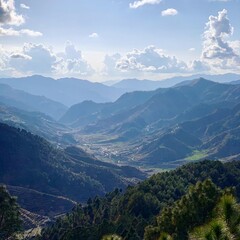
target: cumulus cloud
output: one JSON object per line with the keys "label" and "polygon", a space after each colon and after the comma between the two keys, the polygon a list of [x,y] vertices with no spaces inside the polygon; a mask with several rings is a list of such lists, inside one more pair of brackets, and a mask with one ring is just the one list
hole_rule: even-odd
{"label": "cumulus cloud", "polygon": [[42,33],[37,31],[29,30],[31,29],[26,29],[16,30],[12,28],[4,28],[0,27],[0,36],[22,36],[26,35],[24,36],[37,37],[42,36]]}
{"label": "cumulus cloud", "polygon": [[173,8],[169,8],[169,9],[164,10],[161,12],[162,16],[174,16],[178,14],[178,11],[177,10]]}
{"label": "cumulus cloud", "polygon": [[11,67],[12,67],[18,71],[21,72],[35,74],[48,74],[53,72],[55,63],[57,62],[57,59],[55,55],[50,48],[49,48],[42,44],[33,44],[29,43],[24,45],[22,50],[21,52],[13,53],[11,54],[11,58],[9,63]]}
{"label": "cumulus cloud", "polygon": [[205,31],[203,36],[204,40],[203,42],[202,59],[207,62],[211,65],[216,68],[231,68],[235,67],[239,68],[240,57],[236,48],[237,44],[227,40],[233,33],[234,28],[231,25],[227,15],[227,10],[223,9],[222,11],[218,12],[218,16],[210,16],[208,22],[207,22]]}
{"label": "cumulus cloud", "polygon": [[108,75],[113,76],[117,74],[116,64],[122,57],[119,53],[115,53],[117,54],[107,55],[105,56],[104,60],[104,64],[103,75]]}
{"label": "cumulus cloud", "polygon": [[14,53],[13,53],[9,56],[14,59],[19,59],[30,60],[33,58],[23,53],[19,52],[20,53],[16,52]]}
{"label": "cumulus cloud", "polygon": [[211,70],[210,66],[205,62],[201,60],[195,60],[189,63],[189,72],[198,73],[207,72]]}
{"label": "cumulus cloud", "polygon": [[94,73],[93,69],[83,57],[81,51],[77,50],[72,43],[68,42],[63,53],[55,53],[52,47],[45,46],[44,44],[25,43],[23,47],[17,50],[13,51],[5,50],[0,45],[0,73],[2,77],[2,73],[7,71],[9,76],[20,75],[18,76],[33,74],[39,74],[49,76],[67,76],[72,77],[89,76]]}
{"label": "cumulus cloud", "polygon": [[236,41],[229,41],[228,43],[231,48],[234,49],[236,55],[240,56],[240,41],[238,40],[234,40]]}
{"label": "cumulus cloud", "polygon": [[98,33],[93,33],[88,36],[91,38],[98,38],[99,37]]}
{"label": "cumulus cloud", "polygon": [[122,57],[116,64],[116,68],[122,71],[132,71],[153,72],[158,73],[183,72],[187,71],[187,64],[182,61],[178,60],[175,56],[170,56],[163,54],[162,50],[157,48],[154,46],[148,46],[148,47],[142,50],[138,50],[136,49],[133,51],[126,54],[126,56]]}
{"label": "cumulus cloud", "polygon": [[111,55],[106,55],[105,57],[104,64],[105,66],[103,71],[104,75],[114,76],[129,77],[156,76],[161,73],[164,74],[175,74],[179,73],[183,74],[202,73],[207,73],[210,69],[209,65],[201,59],[199,59],[189,62],[185,62],[181,60],[174,56],[170,56],[164,53],[164,51],[154,46],[149,46],[142,50],[136,49],[123,55],[121,55],[118,53]]}
{"label": "cumulus cloud", "polygon": [[14,0],[0,0],[0,25],[13,25],[18,26],[24,23],[25,21],[22,15],[17,14],[16,11],[14,3]]}
{"label": "cumulus cloud", "polygon": [[[166,73],[172,74],[183,73],[195,73],[224,72],[224,70],[228,71],[239,72],[240,68],[240,40],[230,41],[229,38],[233,35],[234,29],[230,23],[227,14],[227,10],[224,9],[215,16],[210,16],[205,28],[203,36],[203,44],[202,53],[199,58],[189,62],[183,61],[174,56],[169,56],[162,50],[154,46],[149,46],[142,50],[136,49],[123,55],[117,54],[111,55],[107,55],[104,62],[105,66],[105,72],[110,75],[117,74],[127,74],[130,76],[149,74],[153,77],[153,74]],[[193,47],[188,50],[192,52],[197,50]]]}
{"label": "cumulus cloud", "polygon": [[[42,32],[35,31],[28,29],[19,29],[17,30],[11,27],[9,27],[9,25],[14,26],[19,26],[26,22],[25,21],[24,17],[16,12],[14,0],[0,0],[0,36],[24,36],[37,37],[42,36]],[[26,5],[22,4],[20,6],[25,9],[29,9],[30,8]]]}
{"label": "cumulus cloud", "polygon": [[158,4],[163,0],[140,0],[138,1],[134,1],[134,2],[129,4],[129,7],[135,9],[143,6],[147,4],[152,4],[150,5]]}
{"label": "cumulus cloud", "polygon": [[29,10],[30,8],[30,7],[24,4],[20,4],[20,6],[21,8]]}
{"label": "cumulus cloud", "polygon": [[9,54],[0,44],[0,71],[6,70],[8,67]]}
{"label": "cumulus cloud", "polygon": [[82,53],[81,51],[76,49],[74,45],[70,42],[67,42],[65,49],[65,52],[63,53],[58,54],[59,59],[58,61],[55,65],[55,73],[60,75],[77,76],[85,76],[90,75],[94,73],[94,71],[87,61],[83,58]]}

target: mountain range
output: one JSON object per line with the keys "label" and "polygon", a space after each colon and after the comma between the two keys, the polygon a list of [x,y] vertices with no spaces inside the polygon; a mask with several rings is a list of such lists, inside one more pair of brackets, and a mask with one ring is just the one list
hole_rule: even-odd
{"label": "mountain range", "polygon": [[[175,168],[188,162],[206,159],[227,161],[240,160],[240,85],[237,76],[228,83],[219,83],[201,78],[179,82],[174,86],[149,90],[129,92],[125,89],[121,89],[119,97],[96,101],[86,98],[88,94],[82,87],[85,83],[89,86],[102,86],[94,90],[102,93],[118,87],[107,87],[75,79],[55,80],[37,76],[20,79],[10,79],[9,85],[0,82],[0,167],[0,183],[6,185],[10,193],[18,197],[18,202],[22,209],[22,216],[26,228],[36,227],[47,224],[76,206],[76,202],[86,203],[89,197],[102,196],[116,188],[125,189],[129,184],[133,185],[146,178],[147,174],[151,174],[159,170]],[[47,84],[49,84],[49,98],[42,93],[47,93]],[[56,100],[53,99],[53,90],[56,86]],[[74,85],[76,91],[71,97],[70,93]],[[81,91],[85,91],[86,95],[81,95]],[[73,102],[78,103],[68,108]],[[33,87],[39,85],[39,89]],[[66,91],[62,95],[64,87]]]}
{"label": "mountain range", "polygon": [[[0,126],[0,149],[1,155],[0,162],[1,166],[0,171],[0,183],[7,185],[9,190],[19,197],[18,200],[21,206],[31,213],[44,216],[44,214],[51,218],[66,211],[70,207],[74,205],[74,201],[86,202],[88,198],[97,195],[103,195],[117,187],[124,189],[127,185],[136,183],[138,181],[145,178],[145,174],[132,167],[120,166],[102,162],[78,148],[74,147],[69,147],[63,149],[51,144],[44,139],[25,130],[9,126],[1,123]],[[47,202],[52,202],[50,211]],[[39,201],[31,201],[32,198]]]}
{"label": "mountain range", "polygon": [[213,81],[221,83],[227,83],[237,81],[240,79],[240,75],[236,74],[232,74],[228,73],[230,74],[212,75],[208,75],[204,74],[185,76],[179,76],[161,80],[161,81],[144,80],[132,79],[125,79],[117,82],[113,82],[111,85],[108,81],[106,84],[112,86],[116,88],[123,89],[127,92],[138,91],[149,91],[154,90],[158,88],[166,88],[171,87],[184,81],[190,81],[194,79],[203,78]]}
{"label": "mountain range", "polygon": [[[143,163],[147,165],[155,166],[159,165],[169,167],[169,162],[175,162],[179,160],[188,160],[208,157],[217,158],[229,158],[234,157],[238,158],[240,152],[236,150],[226,151],[224,156],[221,153],[226,146],[233,144],[238,147],[238,131],[240,124],[238,119],[240,99],[240,84],[221,84],[200,78],[195,80],[185,82],[174,87],[145,92],[136,92],[124,94],[123,96],[113,103],[106,104],[86,103],[75,105],[69,109],[60,121],[73,127],[78,128],[83,135],[93,135],[101,134],[103,139],[108,139],[108,142],[95,142],[99,148],[105,144],[105,148],[110,148],[109,152],[113,152],[114,145],[123,144],[126,146],[119,154],[118,158],[123,157],[122,153],[124,153],[124,158],[133,159],[136,164]],[[226,139],[221,143],[216,139],[219,139]],[[93,136],[89,141],[95,141]],[[83,110],[87,107],[87,112]]]}
{"label": "mountain range", "polygon": [[67,109],[65,105],[42,96],[33,95],[24,91],[20,90],[13,89],[13,88],[5,84],[0,84],[0,102],[5,104],[11,106],[27,111],[32,111],[30,112],[36,111],[44,113],[56,119],[58,119],[64,114]]}
{"label": "mountain range", "polygon": [[78,79],[72,78],[64,78],[56,80],[51,78],[35,75],[30,77],[16,78],[12,78],[0,79],[0,83],[8,85],[15,89],[21,90],[29,93],[35,95],[43,96],[45,97],[61,103],[69,107],[74,104],[81,102],[85,100],[91,100],[97,102],[107,102],[114,101],[119,97],[125,92],[123,90],[112,87],[99,83],[95,83],[85,80]]}
{"label": "mountain range", "polygon": [[[135,92],[124,94],[123,96],[113,103],[105,104],[105,105],[93,103],[86,105],[86,103],[82,103],[78,105],[75,105],[68,110],[62,119],[69,117],[69,122],[65,119],[65,123],[70,124],[77,121],[80,118],[90,116],[95,121],[94,125],[89,125],[89,131],[96,131],[98,127],[100,131],[110,130],[116,126],[114,125],[122,126],[126,124],[131,125],[132,122],[137,121],[142,122],[144,126],[152,126],[161,120],[162,122],[173,121],[177,115],[188,113],[191,109],[197,111],[196,107],[203,104],[206,112],[208,108],[207,105],[216,105],[221,104],[221,106],[231,106],[239,101],[239,85],[221,84],[206,80],[201,78],[191,81],[186,85],[179,86],[147,92]],[[120,118],[126,113],[127,118]],[[198,112],[199,116],[201,116],[202,112]],[[83,111],[87,108],[87,112]]]}
{"label": "mountain range", "polygon": [[[56,144],[71,145],[81,144],[86,150],[107,161],[122,162],[136,166],[174,167],[187,161],[209,157],[214,158],[239,158],[239,152],[235,149],[221,153],[230,145],[238,146],[238,131],[239,123],[238,118],[240,99],[240,86],[237,81],[228,83],[219,83],[200,78],[190,81],[186,80],[170,88],[160,88],[150,91],[137,91],[124,94],[114,102],[98,103],[91,100],[78,103],[67,109],[64,105],[45,98],[32,95],[21,90],[16,90],[6,85],[2,85],[0,95],[2,99],[8,98],[1,105],[1,121],[16,127],[25,129],[41,136]],[[52,80],[36,76],[32,78],[13,80],[13,82],[21,82],[42,81],[64,82],[67,80]],[[55,120],[42,113],[30,112],[34,109],[55,116]],[[53,114],[52,109],[56,112],[61,107],[58,116],[62,113],[59,122],[56,121],[57,113]],[[22,110],[27,104],[33,107]],[[70,84],[78,80],[69,80]],[[223,142],[218,141],[222,138]],[[224,75],[222,79],[228,76]]]}
{"label": "mountain range", "polygon": [[133,79],[125,79],[118,82],[113,82],[113,84],[109,84],[109,82],[103,83],[96,83],[84,80],[73,78],[63,78],[55,80],[55,79],[38,75],[28,77],[16,78],[1,78],[0,83],[8,85],[14,89],[21,90],[33,95],[42,96],[69,107],[87,100],[88,101],[93,101],[98,103],[111,102],[115,101],[123,94],[127,92],[140,91],[148,91],[155,90],[159,88],[166,88],[171,87],[182,82],[200,78],[200,77],[217,82],[231,82],[240,80],[240,75],[228,73],[230,74],[216,75],[202,75],[180,76],[162,80],[160,81],[143,80]]}
{"label": "mountain range", "polygon": [[0,102],[0,122],[5,123],[14,127],[24,129],[42,137],[56,144],[74,144],[76,143],[73,136],[70,134],[71,130],[70,128],[64,125],[59,123],[55,120],[49,116],[43,113],[39,112],[33,112],[24,110],[4,104]]}

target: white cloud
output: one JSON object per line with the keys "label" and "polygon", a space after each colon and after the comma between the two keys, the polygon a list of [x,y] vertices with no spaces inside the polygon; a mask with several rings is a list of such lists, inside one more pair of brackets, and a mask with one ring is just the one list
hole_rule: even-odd
{"label": "white cloud", "polygon": [[20,53],[16,52],[14,53],[13,53],[9,56],[14,59],[19,59],[30,60],[33,58],[23,53],[19,52]]}
{"label": "white cloud", "polygon": [[187,70],[187,64],[182,61],[178,60],[175,56],[170,56],[163,54],[163,53],[162,49],[159,49],[154,46],[148,46],[148,47],[142,50],[138,50],[136,49],[131,52],[128,53],[117,62],[116,67],[118,69],[122,71],[133,71],[152,72],[159,73],[182,72],[186,72]]}
{"label": "white cloud", "polygon": [[178,11],[177,10],[173,8],[168,8],[170,9],[167,9],[161,12],[162,16],[174,16],[178,14]]}
{"label": "white cloud", "polygon": [[30,8],[30,7],[24,4],[20,4],[20,6],[21,8],[29,10]]}
{"label": "white cloud", "polygon": [[77,50],[72,43],[68,42],[65,47],[65,51],[61,53],[55,53],[52,48],[41,44],[26,43],[23,47],[17,50],[13,51],[8,51],[0,46],[0,76],[6,76],[5,72],[10,76],[20,76],[34,74],[40,74],[48,76],[64,76],[73,77],[88,76],[92,75],[94,71],[88,63],[83,57],[81,51]]}
{"label": "white cloud", "polygon": [[236,42],[232,42],[227,40],[233,33],[233,28],[231,25],[227,15],[227,10],[223,9],[222,11],[218,12],[218,16],[210,16],[208,22],[207,22],[205,31],[203,36],[204,40],[203,42],[202,59],[207,62],[214,68],[225,69],[229,68],[230,69],[240,69],[239,62],[240,64],[239,46]]}
{"label": "white cloud", "polygon": [[108,75],[113,76],[118,74],[118,72],[116,68],[116,63],[123,57],[118,53],[111,55],[106,55],[104,59],[104,64],[103,75]]}
{"label": "white cloud", "polygon": [[57,58],[55,54],[53,53],[51,49],[42,44],[35,44],[29,43],[24,45],[22,50],[21,52],[13,53],[11,54],[9,63],[11,67],[15,69],[19,72],[35,74],[49,74],[53,72],[55,63],[57,62]]}
{"label": "white cloud", "polygon": [[15,30],[12,28],[5,29],[5,28],[0,27],[0,36],[19,36],[19,31]]}
{"label": "white cloud", "polygon": [[8,62],[9,58],[9,54],[1,45],[0,47],[0,71],[1,73],[5,71],[5,72],[9,70]]}
{"label": "white cloud", "polygon": [[135,9],[143,6],[147,4],[151,4],[152,5],[161,3],[162,0],[141,0],[137,1],[133,1],[135,2],[129,4],[129,7]]}
{"label": "white cloud", "polygon": [[22,29],[18,32],[20,32],[20,35],[26,35],[32,37],[39,37],[43,35],[41,32],[35,31],[28,29]]}
{"label": "white cloud", "polygon": [[132,51],[127,53],[123,56],[118,53],[111,55],[106,55],[104,62],[105,66],[103,71],[104,75],[112,76],[125,77],[149,77],[147,76],[156,77],[160,74],[166,74],[164,75],[182,73],[180,74],[205,73],[211,71],[210,67],[207,62],[200,59],[189,62],[185,62],[181,60],[174,56],[170,56],[164,53],[162,49],[157,48],[154,46],[149,46],[142,50],[135,49]]}
{"label": "white cloud", "polygon": [[12,28],[4,29],[6,28],[0,28],[0,36],[22,36],[24,35],[32,37],[37,37],[42,36],[42,33],[28,29],[15,30]]}
{"label": "white cloud", "polygon": [[234,49],[236,55],[240,56],[240,40],[235,40],[237,41],[229,41],[228,43],[231,48]]}
{"label": "white cloud", "polygon": [[14,0],[0,0],[0,25],[13,25],[18,26],[24,23],[25,21],[22,15],[17,14],[16,12]]}
{"label": "white cloud", "polygon": [[98,33],[93,33],[88,36],[91,38],[98,38],[99,37]]}
{"label": "white cloud", "polygon": [[[5,27],[10,25],[13,26],[19,26],[26,22],[25,21],[24,17],[16,12],[14,0],[0,0],[0,36],[21,36],[26,35],[24,36],[37,37],[42,36],[42,32],[35,31],[28,29],[17,29],[17,30],[11,27]],[[30,8],[26,5],[22,4],[20,6],[25,9],[29,9]]]}
{"label": "white cloud", "polygon": [[91,75],[95,72],[94,71],[90,65],[88,63],[83,57],[81,51],[77,50],[74,45],[70,42],[67,42],[65,49],[65,52],[63,53],[58,54],[58,60],[56,64],[55,65],[55,73],[59,75],[65,75],[78,77],[76,76],[84,76]]}
{"label": "white cloud", "polygon": [[42,36],[42,33],[40,32],[35,31],[28,29],[14,30],[16,29],[10,28],[4,28],[0,27],[0,36],[24,36],[22,35],[33,37],[37,37]]}
{"label": "white cloud", "polygon": [[205,62],[201,60],[195,60],[191,62],[190,63],[188,67],[189,67],[189,72],[198,73],[207,72],[211,70],[210,66]]}
{"label": "white cloud", "polygon": [[190,53],[191,52],[193,52],[197,49],[193,48],[189,48]]}

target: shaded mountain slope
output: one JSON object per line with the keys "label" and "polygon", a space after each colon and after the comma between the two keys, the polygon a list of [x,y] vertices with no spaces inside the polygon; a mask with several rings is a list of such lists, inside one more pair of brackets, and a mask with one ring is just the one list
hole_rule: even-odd
{"label": "shaded mountain slope", "polygon": [[159,91],[159,90],[155,91],[143,92],[138,92],[126,93],[124,94],[114,102],[112,103],[100,104],[102,103],[95,103],[91,101],[86,101],[72,106],[68,110],[59,121],[63,123],[75,127],[82,127],[95,122],[98,121],[104,120],[109,117],[113,116],[119,116],[122,112],[128,111],[150,99],[155,93]]}
{"label": "shaded mountain slope", "polygon": [[0,79],[0,83],[7,84],[14,88],[25,91],[31,94],[37,95],[44,96],[55,101],[60,102],[67,106],[79,103],[86,100],[91,100],[97,102],[107,102],[116,100],[120,96],[125,92],[117,88],[106,86],[100,83],[95,83],[85,80],[78,79],[72,78],[64,78],[57,80],[41,76],[36,75],[34,76],[19,78],[14,78]]}
{"label": "shaded mountain slope", "polygon": [[74,105],[68,109],[68,110],[62,117],[59,121],[64,124],[78,127],[86,125],[96,120],[96,115],[98,115],[101,110],[111,103],[107,104],[101,103],[96,103],[92,101],[85,101],[81,103]]}
{"label": "shaded mountain slope", "polygon": [[70,211],[76,204],[77,203],[67,198],[62,197],[53,195],[22,187],[14,186],[7,185],[6,187],[10,194],[17,197],[17,201],[20,206],[24,209],[28,210],[28,211],[42,216],[46,216],[52,218],[54,217]]}
{"label": "shaded mountain slope", "polygon": [[182,128],[177,127],[171,131],[167,131],[157,136],[156,135],[144,144],[140,144],[138,155],[140,152],[141,159],[140,161],[150,165],[157,165],[165,162],[172,162],[184,158],[188,155],[197,147],[203,142],[198,138],[190,133],[186,131]]}
{"label": "shaded mountain slope", "polygon": [[[129,187],[122,195],[118,190],[108,194],[103,198],[95,198],[88,202],[88,206],[79,206],[74,209],[73,212],[48,228],[44,230],[42,237],[39,239],[46,239],[51,240],[56,238],[61,240],[66,238],[70,240],[75,239],[97,240],[101,239],[103,235],[115,233],[123,237],[123,239],[143,239],[144,232],[144,228],[148,225],[156,223],[157,217],[164,207],[171,207],[176,200],[178,200],[187,193],[190,186],[195,184],[199,181],[203,181],[210,178],[215,185],[221,188],[235,187],[237,196],[240,197],[240,187],[239,183],[240,175],[240,162],[235,162],[223,164],[217,161],[205,161],[197,163],[185,165],[173,171],[161,173],[155,175],[133,187]],[[65,226],[64,230],[61,226]]]}
{"label": "shaded mountain slope", "polygon": [[141,129],[149,125],[154,126],[160,125],[162,123],[180,119],[179,116],[188,111],[201,105],[203,109],[195,109],[195,115],[198,110],[207,111],[206,106],[215,104],[224,103],[229,105],[233,102],[236,102],[240,100],[239,94],[240,90],[239,86],[215,83],[201,78],[191,81],[186,82],[186,84],[172,88],[164,89],[159,89],[155,91],[143,92],[136,92],[125,94],[113,103],[111,103],[104,105],[91,102],[86,102],[75,105],[70,108],[61,120],[64,123],[69,124],[75,127],[84,127],[88,121],[92,125],[84,129],[91,134],[91,129],[94,131],[112,131],[115,129],[118,133],[132,127],[142,121]]}
{"label": "shaded mountain slope", "polygon": [[[202,79],[196,79],[183,85],[167,89],[160,89],[154,92],[152,96],[144,102],[132,108],[102,119],[83,128],[80,133],[96,136],[99,135],[108,140],[103,143],[110,148],[119,150],[116,156],[117,160],[124,156],[124,160],[132,164],[156,167],[172,168],[184,163],[186,161],[199,160],[208,157],[227,160],[239,158],[239,117],[240,89],[239,85],[221,84]],[[101,141],[94,144],[101,149]],[[121,151],[120,147],[121,144],[126,148]]]}
{"label": "shaded mountain slope", "polygon": [[69,132],[71,130],[62,124],[60,124],[50,117],[42,113],[38,112],[30,112],[26,111],[0,103],[0,121],[7,124],[18,128],[22,128],[33,133],[45,138],[52,142],[64,144],[72,144],[76,142]]}
{"label": "shaded mountain slope", "polygon": [[239,149],[240,143],[240,106],[239,104],[231,109],[220,108],[215,110],[210,114],[204,117],[194,120],[185,122],[153,134],[149,139],[146,139],[139,143],[138,154],[143,162],[147,164],[160,164],[187,158],[193,156],[195,151],[199,151],[199,159],[202,158],[220,159],[225,158],[232,159],[240,159],[240,153]]}
{"label": "shaded mountain slope", "polygon": [[39,227],[43,227],[51,222],[55,221],[56,217],[57,217],[70,211],[75,207],[77,203],[67,198],[59,196],[43,193],[32,189],[15,186],[5,186],[11,195],[17,198],[17,202],[21,207],[21,217],[23,221],[23,226],[24,230],[33,229]]}
{"label": "shaded mountain slope", "polygon": [[[25,131],[10,127],[4,124],[0,124],[0,129],[1,133],[0,140],[0,150],[1,154],[0,161],[0,182],[11,185],[30,188],[38,191],[60,196],[64,196],[79,201],[86,201],[90,196],[101,195],[117,187],[123,188],[130,183],[133,173],[129,173],[123,168],[116,167],[114,170],[114,165],[107,167],[101,164],[95,165],[93,160],[91,164],[72,157],[60,150],[55,148],[42,138],[33,135]],[[144,174],[136,170],[136,178],[140,179],[144,178]],[[121,169],[127,177],[121,176]]]}
{"label": "shaded mountain slope", "polygon": [[[143,129],[148,126],[153,126],[156,122],[159,129],[161,127],[160,123],[170,121],[179,117],[184,112],[189,111],[200,104],[216,104],[226,102],[232,105],[238,103],[240,100],[240,88],[237,84],[236,86],[216,83],[203,79],[198,79],[188,83],[188,85],[166,89],[161,89],[155,92],[153,96],[143,104],[141,103],[130,111],[128,110],[118,115],[113,115],[113,116],[97,122],[89,127],[86,127],[87,132],[91,134],[91,127],[95,133],[95,131],[108,132],[110,129],[111,133],[115,128],[120,135],[122,130],[133,127],[135,123],[143,122],[141,128]],[[120,117],[124,115],[124,119]]]}
{"label": "shaded mountain slope", "polygon": [[3,84],[0,84],[0,102],[23,110],[32,111],[36,111],[44,113],[56,119],[60,118],[65,112],[67,109],[67,107],[60,103],[49,99],[45,97],[41,96],[36,96],[20,90],[16,90],[7,85]]}

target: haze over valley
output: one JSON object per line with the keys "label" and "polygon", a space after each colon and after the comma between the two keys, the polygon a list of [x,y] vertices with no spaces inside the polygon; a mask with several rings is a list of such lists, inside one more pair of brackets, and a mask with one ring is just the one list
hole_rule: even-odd
{"label": "haze over valley", "polygon": [[105,1],[30,1],[0,0],[0,240],[167,240],[240,239],[240,85],[240,57],[239,0],[222,1],[151,0]]}

